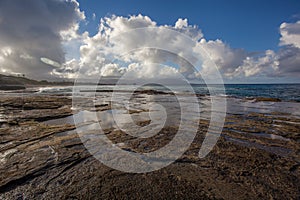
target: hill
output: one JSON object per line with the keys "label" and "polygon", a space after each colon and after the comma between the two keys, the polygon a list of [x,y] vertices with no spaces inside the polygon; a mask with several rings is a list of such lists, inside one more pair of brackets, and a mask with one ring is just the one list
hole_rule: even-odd
{"label": "hill", "polygon": [[15,76],[7,75],[0,74],[0,90],[13,90],[26,89],[27,87],[40,86],[62,85],[73,85],[73,82],[50,82],[45,80],[41,81],[34,80],[24,77]]}

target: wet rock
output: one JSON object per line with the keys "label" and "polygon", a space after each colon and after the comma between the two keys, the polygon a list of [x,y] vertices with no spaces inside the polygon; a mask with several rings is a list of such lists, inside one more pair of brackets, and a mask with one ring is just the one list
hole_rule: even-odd
{"label": "wet rock", "polygon": [[7,97],[9,96],[0,98],[0,101],[0,115],[2,115],[2,123],[7,122],[5,123],[16,124],[22,122],[31,120],[38,121],[43,121],[51,119],[64,117],[72,115],[71,104],[71,99],[66,97],[42,96]]}
{"label": "wet rock", "polygon": [[[200,119],[197,136],[185,154],[180,157],[177,161],[165,168],[149,173],[135,174],[121,172],[107,167],[93,157],[85,148],[77,133],[74,125],[63,124],[59,125],[47,125],[41,122],[43,117],[58,118],[65,113],[70,114],[70,100],[65,97],[31,97],[26,100],[32,108],[22,112],[22,105],[19,99],[0,100],[5,109],[1,111],[11,116],[17,123],[13,124],[7,124],[0,128],[0,199],[122,199],[298,199],[300,189],[299,148],[299,119],[276,113],[269,114],[251,113],[244,115],[227,115],[226,122],[222,134],[213,150],[203,159],[197,157],[208,128],[209,121]],[[142,153],[152,152],[171,141],[178,129],[176,123],[172,126],[166,126],[155,136],[144,139],[132,137],[119,130],[105,130],[105,135],[111,140],[113,144],[127,151]],[[150,120],[136,121],[138,126],[148,126]],[[268,137],[261,133],[278,135],[288,139],[284,140],[277,138]],[[288,149],[288,153],[282,155],[273,149]],[[110,104],[101,104],[96,108],[103,109],[110,109]],[[128,111],[138,116],[139,111]]]}
{"label": "wet rock", "polygon": [[247,100],[255,100],[257,102],[261,101],[270,102],[281,102],[281,99],[277,98],[269,97],[256,97],[254,98],[247,98]]}
{"label": "wet rock", "polygon": [[0,85],[0,90],[21,90],[26,89],[26,87],[22,85]]}
{"label": "wet rock", "polygon": [[171,93],[156,90],[152,90],[150,89],[148,90],[138,90],[133,93],[137,94],[141,94],[156,95],[162,95],[169,94]]}

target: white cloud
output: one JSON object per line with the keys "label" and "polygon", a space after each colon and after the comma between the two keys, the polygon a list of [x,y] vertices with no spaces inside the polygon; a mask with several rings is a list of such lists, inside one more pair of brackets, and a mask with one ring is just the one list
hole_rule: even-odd
{"label": "white cloud", "polygon": [[282,23],[280,26],[280,31],[281,35],[280,42],[281,45],[291,45],[295,47],[300,48],[300,21],[295,22],[297,23]]}
{"label": "white cloud", "polygon": [[[195,74],[191,64],[186,61],[202,59],[201,74],[209,74],[213,71],[209,61],[213,61],[225,78],[238,78],[258,76],[275,76],[300,75],[300,21],[293,23],[282,23],[280,27],[281,38],[279,43],[280,49],[276,52],[269,50],[259,53],[248,52],[243,49],[235,49],[221,40],[206,40],[198,26],[188,24],[188,20],[179,18],[174,25],[159,25],[147,16],[139,15],[126,17],[114,15],[100,19],[98,31],[94,36],[87,32],[79,34],[79,21],[85,20],[84,12],[80,11],[78,2],[74,0],[53,0],[37,1],[33,0],[13,2],[9,0],[1,0],[0,5],[0,43],[1,47],[0,54],[0,71],[23,73],[34,78],[46,78],[57,77],[74,78],[79,74],[86,76],[120,76],[126,73],[136,78],[172,77],[180,72],[187,77],[198,77],[199,73]],[[20,8],[26,6],[31,11],[14,12]],[[202,57],[202,51],[206,52],[210,58]],[[187,37],[191,38],[193,44],[188,42]],[[91,18],[96,19],[95,12]],[[188,36],[183,38],[181,34]],[[163,45],[163,49],[157,49]]]}
{"label": "white cloud", "polygon": [[118,64],[112,63],[110,63],[102,67],[100,72],[102,76],[120,76],[124,74],[126,70],[125,68],[122,68],[117,65]]}
{"label": "white cloud", "polygon": [[183,19],[179,18],[175,24],[175,28],[181,29],[184,28],[188,27],[188,23],[187,19]]}
{"label": "white cloud", "polygon": [[286,75],[293,76],[300,76],[300,21],[298,21],[294,23],[282,23],[280,27],[280,31],[281,35],[280,42],[281,48],[277,53],[276,59],[278,63],[279,66],[277,71],[278,71],[277,75],[280,76]]}
{"label": "white cloud", "polygon": [[264,55],[257,58],[248,56],[244,59],[242,64],[235,69],[231,74],[232,77],[242,75],[246,77],[247,77],[264,74],[264,75],[268,75],[272,73],[278,69],[278,63],[275,58],[276,56],[275,52],[270,50],[267,50]]}
{"label": "white cloud", "polygon": [[293,23],[281,23],[280,30],[281,36],[279,44],[282,47],[276,52],[271,50],[267,50],[262,53],[255,53],[247,52],[242,49],[233,49],[219,40],[213,41],[207,41],[203,38],[200,42],[211,58],[217,65],[225,78],[248,77],[258,76],[259,77],[273,77],[296,76],[300,76],[300,21]]}
{"label": "white cloud", "polygon": [[[282,76],[289,71],[293,71],[299,61],[298,57],[297,44],[298,40],[284,39],[292,37],[287,37],[287,27],[294,27],[288,29],[290,34],[293,28],[293,38],[297,38],[295,24],[283,25],[282,37],[281,41],[289,41],[289,47],[284,47],[278,52],[267,50],[261,53],[256,53],[248,52],[242,49],[234,49],[220,40],[211,40],[207,41],[203,36],[202,31],[196,26],[189,25],[187,19],[178,19],[174,26],[166,25],[158,26],[156,22],[152,21],[149,17],[140,15],[127,17],[118,16],[114,16],[102,18],[99,25],[99,32],[93,36],[84,35],[80,49],[80,58],[77,63],[81,69],[81,73],[98,76],[120,76],[127,73],[138,78],[144,77],[149,78],[156,76],[166,77],[169,73],[170,77],[179,72],[190,78],[205,74],[215,73],[211,66],[210,59],[215,63],[222,74],[224,78],[238,78],[257,76]],[[183,58],[191,60],[196,57],[200,57],[203,59],[201,73],[194,73],[191,64],[186,62]],[[181,33],[187,35],[194,41],[194,48],[186,49],[190,44],[182,37],[177,37]],[[200,56],[199,47],[208,54],[209,58]],[[162,63],[170,66],[152,65],[148,63]],[[169,63],[176,63],[180,66],[176,68]],[[154,49],[158,46],[164,46],[164,49]],[[149,48],[136,49],[142,46]],[[178,32],[167,31],[168,29]],[[69,68],[67,64],[65,68]]]}
{"label": "white cloud", "polygon": [[[166,76],[178,73],[178,69],[174,69],[170,66],[154,65],[149,65],[149,63],[163,63],[170,62],[181,63],[180,71],[184,73],[189,73],[190,64],[178,57],[188,57],[192,54],[193,49],[186,50],[186,39],[182,39],[182,37],[178,37],[178,32],[172,31],[176,27],[168,26],[159,26],[147,16],[138,15],[129,17],[113,16],[100,19],[99,31],[96,35],[92,36],[85,35],[82,39],[82,44],[80,48],[80,59],[78,59],[78,64],[81,69],[80,73],[86,73],[90,75],[114,76],[123,74],[126,72],[131,74],[136,73],[136,77],[143,77]],[[193,36],[193,40],[198,40],[202,35],[201,31],[195,26],[189,26],[186,20],[178,21],[176,30]],[[130,63],[134,64],[138,64],[142,63],[143,65],[137,68],[130,68]],[[164,49],[169,49],[180,54],[178,56],[169,52]],[[122,63],[127,63],[127,66],[120,66],[114,62],[118,61]],[[154,49],[159,45],[166,48],[163,49]],[[60,72],[60,76],[69,77],[69,75],[64,75]],[[147,47],[149,48],[136,49],[141,47]],[[178,24],[181,22],[180,29]],[[67,64],[64,68],[68,68]],[[147,28],[146,30],[140,28]],[[134,49],[136,51],[130,51]]]}
{"label": "white cloud", "polygon": [[204,39],[202,39],[199,44],[207,53],[212,61],[214,61],[221,72],[225,75],[230,76],[234,75],[234,73],[235,69],[242,65],[244,60],[245,60],[248,55],[248,53],[242,49],[233,49],[229,46],[224,43],[220,40],[218,39],[214,41],[207,41]]}
{"label": "white cloud", "polygon": [[159,78],[170,78],[174,77],[178,74],[178,70],[177,70],[174,68],[167,66],[162,66],[161,64],[155,63],[146,63],[142,64],[138,63],[133,63],[128,66],[127,74],[128,73],[127,77],[140,78],[145,78],[143,79],[152,78],[150,79]]}

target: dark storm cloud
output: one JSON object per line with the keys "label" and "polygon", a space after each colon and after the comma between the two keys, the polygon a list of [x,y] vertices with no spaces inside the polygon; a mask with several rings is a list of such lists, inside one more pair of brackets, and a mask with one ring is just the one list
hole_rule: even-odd
{"label": "dark storm cloud", "polygon": [[46,57],[61,63],[65,61],[63,49],[61,44],[62,40],[60,32],[70,29],[74,23],[83,18],[82,14],[79,10],[77,1],[49,0],[0,0],[0,56],[3,56],[0,60],[0,69],[18,73],[24,73],[34,78],[49,77],[48,73],[52,70],[50,66],[42,63],[40,60],[41,57]]}

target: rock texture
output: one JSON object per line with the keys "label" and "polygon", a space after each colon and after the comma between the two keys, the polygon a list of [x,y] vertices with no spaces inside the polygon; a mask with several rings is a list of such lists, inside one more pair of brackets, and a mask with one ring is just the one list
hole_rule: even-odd
{"label": "rock texture", "polygon": [[[228,115],[222,135],[212,152],[204,159],[198,158],[198,153],[209,123],[206,119],[199,122],[198,134],[187,152],[174,163],[163,169],[149,173],[139,174],[124,173],[107,167],[94,158],[84,147],[75,130],[75,126],[71,124],[47,125],[44,121],[48,119],[60,118],[71,114],[71,100],[65,97],[45,96],[32,96],[21,99],[12,97],[1,98],[1,114],[6,117],[1,121],[0,136],[0,199],[300,199],[299,138],[300,120],[284,113],[274,113],[270,115],[255,113],[250,113],[246,115]],[[169,126],[161,130],[160,144],[157,143],[157,136],[147,139],[136,139],[115,130],[107,130],[106,134],[114,143],[124,143],[123,149],[139,152],[146,152],[158,148],[172,138],[177,130],[177,126]],[[111,106],[106,105],[101,107],[109,110]],[[149,123],[140,121],[140,125]],[[275,134],[282,137],[276,137],[270,134]]]}

